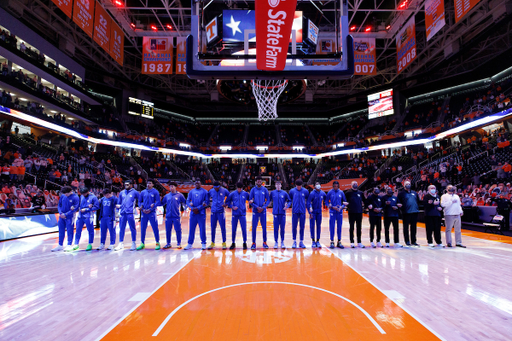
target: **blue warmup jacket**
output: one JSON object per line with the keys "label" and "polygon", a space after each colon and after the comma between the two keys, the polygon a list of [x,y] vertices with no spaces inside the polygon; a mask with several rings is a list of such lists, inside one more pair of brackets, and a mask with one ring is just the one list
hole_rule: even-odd
{"label": "blue warmup jacket", "polygon": [[[191,210],[196,209],[200,210],[199,211],[198,215],[204,215],[206,214],[205,209],[206,207],[202,205],[204,204],[208,205],[209,203],[209,196],[207,191],[203,188],[198,189],[194,188],[188,194],[188,196],[186,202],[187,206],[191,208]],[[192,210],[191,215],[195,215]]]}
{"label": "blue warmup jacket", "polygon": [[209,198],[213,199],[212,200],[211,205],[211,213],[223,213],[224,209],[223,205],[225,204],[225,201],[229,195],[230,194],[228,190],[222,187],[221,187],[218,192],[213,188],[208,191]]}
{"label": "blue warmup jacket", "polygon": [[259,207],[266,209],[269,204],[269,193],[267,189],[263,186],[260,187],[256,186],[251,189],[249,197],[249,200],[253,200],[253,203],[251,205],[253,209],[257,209]]}
{"label": "blue warmup jacket", "polygon": [[403,206],[401,207],[402,213],[406,214],[417,213],[419,212],[419,199],[418,195],[415,191],[411,190],[410,192],[405,191],[407,190],[402,190],[398,195],[398,200]]}
{"label": "blue warmup jacket", "polygon": [[100,219],[103,219],[110,218],[112,221],[115,220],[115,207],[117,203],[117,198],[113,195],[109,200],[105,197],[101,198],[99,202],[99,215]]}
{"label": "blue warmup jacket", "polygon": [[292,213],[306,213],[306,199],[307,201],[309,195],[309,191],[307,189],[303,188],[302,187],[300,191],[296,188],[294,188],[289,191],[289,195],[291,199],[292,203]]}
{"label": "blue warmup jacket", "polygon": [[169,193],[165,195],[161,202],[162,206],[166,207],[166,217],[172,219],[179,218],[181,217],[180,204],[186,205],[186,200],[182,193],[177,192],[175,193]]}
{"label": "blue warmup jacket", "polygon": [[[151,213],[155,212],[157,207],[157,206],[161,206],[160,197],[159,191],[154,188],[150,190],[146,189],[141,192],[140,195],[140,199],[139,206],[142,213],[142,209],[143,210],[149,209]],[[153,204],[153,207],[150,206]]]}
{"label": "blue warmup jacket", "polygon": [[333,207],[338,207],[343,208],[345,207],[343,203],[347,201],[345,194],[342,190],[338,189],[336,190],[332,189],[327,193],[326,204],[327,206],[331,205],[330,212],[338,212],[333,209]]}
{"label": "blue warmup jacket", "polygon": [[[59,214],[65,214],[67,220],[73,217],[74,213],[78,211],[79,207],[79,198],[77,194],[73,193],[68,197],[63,194],[60,197],[58,205],[58,210]],[[72,210],[71,207],[75,207]]]}
{"label": "blue warmup jacket", "polygon": [[248,200],[249,202],[249,193],[246,192],[242,190],[239,194],[237,190],[233,191],[233,193],[232,191],[228,197],[227,204],[230,209],[234,206],[238,207],[238,209],[232,211],[232,215],[235,216],[245,216],[246,214],[246,204]]}
{"label": "blue warmup jacket", "polygon": [[136,200],[140,202],[140,193],[136,190],[132,188],[131,190],[127,191],[126,189],[120,192],[117,204],[121,205],[120,212],[122,214],[134,214]]}
{"label": "blue warmup jacket", "polygon": [[282,215],[286,213],[285,209],[284,211],[285,204],[288,208],[290,204],[290,199],[289,194],[282,190],[275,190],[270,193],[269,197],[270,199],[268,203],[273,202],[272,214],[275,215]]}
{"label": "blue warmup jacket", "polygon": [[327,197],[326,193],[321,190],[319,191],[315,189],[310,193],[307,202],[307,207],[309,212],[314,213],[321,213],[323,208],[322,203],[326,201]]}
{"label": "blue warmup jacket", "polygon": [[[99,202],[97,198],[94,194],[90,193],[87,197],[83,196],[83,194],[80,198],[80,207],[78,212],[78,216],[84,218],[90,218],[92,213],[97,210],[99,209]],[[86,211],[82,213],[81,210],[83,209],[87,210]],[[89,206],[91,203],[93,206],[91,209]]]}

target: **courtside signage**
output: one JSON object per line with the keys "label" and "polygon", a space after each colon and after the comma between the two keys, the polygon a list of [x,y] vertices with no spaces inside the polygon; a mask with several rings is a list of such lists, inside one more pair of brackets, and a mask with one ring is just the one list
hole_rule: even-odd
{"label": "courtside signage", "polygon": [[315,45],[317,45],[318,41],[318,34],[319,30],[317,26],[310,20],[308,18],[308,29],[307,36],[310,41]]}
{"label": "courtside signage", "polygon": [[289,38],[291,33],[294,17],[297,0],[258,0],[255,9],[256,15],[256,28],[257,36],[262,38],[256,40],[256,47],[257,51],[256,60],[258,69],[266,71],[282,71],[286,64],[286,59],[289,43]]}

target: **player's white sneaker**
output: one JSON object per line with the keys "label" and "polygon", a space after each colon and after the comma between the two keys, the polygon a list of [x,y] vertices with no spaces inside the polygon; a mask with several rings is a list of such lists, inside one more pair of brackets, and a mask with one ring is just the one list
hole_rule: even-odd
{"label": "player's white sneaker", "polygon": [[285,242],[281,242],[281,249],[286,249],[286,247],[284,243]]}
{"label": "player's white sneaker", "polygon": [[356,244],[352,243],[350,244],[351,248],[355,248],[355,245]]}
{"label": "player's white sneaker", "polygon": [[383,246],[381,242],[377,242],[377,247],[382,248]]}
{"label": "player's white sneaker", "polygon": [[443,248],[446,247],[442,244],[437,244],[436,246],[439,248]]}
{"label": "player's white sneaker", "polygon": [[110,244],[106,249],[107,250],[111,251],[109,250],[114,250],[115,247],[114,244]]}
{"label": "player's white sneaker", "polygon": [[428,244],[430,248],[434,248],[434,244],[433,243],[429,243],[431,244]]}
{"label": "player's white sneaker", "polygon": [[63,246],[61,245],[59,245],[54,248],[50,250],[53,252],[55,252],[64,250]]}
{"label": "player's white sneaker", "polygon": [[395,243],[394,246],[398,248],[403,248],[403,245],[399,243]]}
{"label": "player's white sneaker", "polygon": [[376,246],[374,242],[371,242],[371,246],[372,248],[376,248]]}
{"label": "player's white sneaker", "polygon": [[192,244],[187,244],[187,245],[184,249],[184,250],[188,250],[192,249]]}
{"label": "player's white sneaker", "polygon": [[120,242],[116,248],[115,247],[115,251],[119,251],[124,249],[124,245],[123,242]]}
{"label": "player's white sneaker", "polygon": [[73,248],[73,246],[71,245],[67,245],[65,249],[63,250],[66,252],[70,252]]}
{"label": "player's white sneaker", "polygon": [[202,250],[206,250],[206,244],[201,244],[201,246]]}
{"label": "player's white sneaker", "polygon": [[358,247],[362,248],[366,248],[365,247],[362,243],[358,243]]}
{"label": "player's white sneaker", "polygon": [[136,242],[132,242],[132,244],[130,250],[131,251],[133,251],[137,249]]}
{"label": "player's white sneaker", "polygon": [[274,247],[274,249],[278,249],[279,245],[278,242],[275,242]]}
{"label": "player's white sneaker", "polygon": [[388,249],[390,246],[390,245],[391,244],[387,243],[385,244]]}
{"label": "player's white sneaker", "polygon": [[101,244],[100,245],[97,249],[98,250],[104,250],[105,249],[105,245],[103,243]]}

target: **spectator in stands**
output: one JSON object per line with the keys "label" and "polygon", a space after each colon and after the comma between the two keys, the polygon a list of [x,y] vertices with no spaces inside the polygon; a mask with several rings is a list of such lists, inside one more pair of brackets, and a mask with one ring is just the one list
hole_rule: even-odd
{"label": "spectator in stands", "polygon": [[15,210],[17,202],[15,195],[11,193],[8,197],[4,202],[4,209],[2,210],[0,210],[0,214],[3,213],[7,214],[11,214],[15,213]]}
{"label": "spectator in stands", "polygon": [[46,209],[46,200],[44,195],[42,191],[40,190],[39,190],[36,195],[32,198],[32,202],[33,206],[32,205],[33,210],[32,213],[38,212],[43,209],[43,210]]}
{"label": "spectator in stands", "polygon": [[71,187],[75,190],[77,190],[79,186],[79,180],[78,182],[77,178],[73,178],[75,179],[71,182]]}

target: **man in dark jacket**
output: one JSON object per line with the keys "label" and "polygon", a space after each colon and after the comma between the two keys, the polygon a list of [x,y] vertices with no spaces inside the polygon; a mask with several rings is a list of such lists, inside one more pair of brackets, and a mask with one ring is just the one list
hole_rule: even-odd
{"label": "man in dark jacket", "polygon": [[365,248],[361,241],[362,217],[364,203],[363,201],[364,197],[364,193],[358,190],[358,185],[357,181],[352,181],[351,189],[346,192],[346,197],[348,204],[348,212],[350,229],[349,230],[351,247],[355,249],[354,238],[354,224],[356,225],[357,231],[357,237],[358,247]]}
{"label": "man in dark jacket", "polygon": [[411,182],[407,180],[404,183],[404,190],[398,194],[398,202],[400,202],[396,205],[402,209],[403,221],[403,227],[404,239],[407,246],[414,246],[419,247],[416,239],[417,223],[419,208],[419,199],[418,195],[415,191],[411,189]]}
{"label": "man in dark jacket", "polygon": [[399,222],[398,224],[399,215],[398,200],[394,193],[393,189],[388,188],[386,193],[388,194],[382,198],[384,206],[384,226],[386,247],[389,247],[390,238],[389,237],[389,229],[391,224],[393,225],[394,243],[394,247],[403,247],[399,242]]}
{"label": "man in dark jacket", "polygon": [[[375,187],[372,194],[366,199],[366,205],[369,211],[370,235],[370,239],[372,248],[379,247],[383,247],[380,241],[381,237],[382,219],[382,211],[383,203],[381,197],[379,196],[380,190],[378,187]],[[377,245],[374,243],[375,229],[377,233],[376,236]]]}
{"label": "man in dark jacket", "polygon": [[440,205],[440,198],[434,185],[430,185],[428,188],[428,193],[424,195],[423,203],[425,211],[425,220],[427,239],[429,246],[433,248],[434,247],[433,240],[433,236],[438,248],[439,247],[445,247],[442,243],[441,236],[441,213],[443,209]]}

